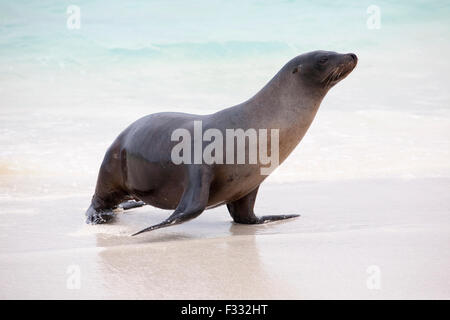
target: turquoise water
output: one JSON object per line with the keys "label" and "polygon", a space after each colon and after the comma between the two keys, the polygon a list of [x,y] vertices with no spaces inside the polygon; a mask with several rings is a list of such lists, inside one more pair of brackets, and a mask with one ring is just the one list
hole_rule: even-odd
{"label": "turquoise water", "polygon": [[[2,63],[26,63],[57,67],[62,63],[74,67],[108,64],[130,63],[137,60],[153,61],[166,59],[172,61],[185,60],[237,59],[276,55],[289,56],[319,48],[339,51],[360,50],[376,50],[387,48],[387,43],[406,42],[420,42],[422,33],[431,28],[435,42],[448,40],[450,24],[450,5],[447,1],[250,1],[154,1],[18,1],[0,1],[0,55]],[[366,25],[368,17],[367,8],[373,4],[379,6],[381,13],[381,29],[369,30]],[[74,4],[80,7],[81,29],[71,29],[66,28],[68,6]]]}
{"label": "turquoise water", "polygon": [[[46,190],[39,178],[70,176],[65,181],[46,183],[57,191],[74,189],[88,194],[92,189],[99,164],[106,148],[119,132],[132,121],[143,115],[160,111],[207,113],[242,102],[254,94],[291,58],[303,52],[319,49],[356,53],[359,57],[358,68],[328,94],[313,125],[302,143],[275,174],[272,181],[285,181],[398,177],[450,177],[450,93],[448,89],[450,18],[450,1],[195,1],[19,1],[0,1],[0,175],[14,179],[1,185],[2,194],[10,195],[18,190]],[[80,9],[80,29],[69,29],[67,7],[77,5]],[[380,10],[380,29],[368,29],[369,5],[377,5]],[[16,182],[20,179],[33,179],[40,186]]]}

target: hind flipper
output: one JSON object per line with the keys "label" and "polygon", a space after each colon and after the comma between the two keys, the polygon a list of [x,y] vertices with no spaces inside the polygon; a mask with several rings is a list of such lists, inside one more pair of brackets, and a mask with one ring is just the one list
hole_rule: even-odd
{"label": "hind flipper", "polygon": [[254,213],[254,206],[259,186],[257,188],[245,196],[235,201],[228,203],[227,206],[228,210],[234,221],[234,222],[244,224],[259,224],[293,218],[300,216],[298,215],[272,215],[257,217]]}
{"label": "hind flipper", "polygon": [[[86,212],[86,218],[87,216],[86,223],[89,224],[102,224],[111,222],[115,218],[116,214],[113,210],[108,208],[95,210],[92,204]],[[128,210],[134,208],[141,207],[147,204],[142,201],[138,201],[131,200],[120,203],[117,207],[124,210]]]}
{"label": "hind flipper", "polygon": [[86,218],[87,216],[86,223],[89,224],[101,224],[110,222],[114,219],[115,215],[112,209],[99,210],[95,210],[92,205],[91,205],[86,212]]}
{"label": "hind flipper", "polygon": [[262,224],[266,223],[271,222],[288,219],[295,218],[301,216],[298,214],[292,214],[288,215],[269,215],[258,217],[257,218],[257,222],[254,223],[256,224]]}
{"label": "hind flipper", "polygon": [[182,223],[192,219],[200,215],[206,207],[208,202],[210,185],[212,180],[212,172],[210,167],[205,165],[190,165],[188,168],[189,179],[188,184],[176,209],[169,218],[160,223],[147,228],[133,234],[133,236],[141,233],[158,229]]}

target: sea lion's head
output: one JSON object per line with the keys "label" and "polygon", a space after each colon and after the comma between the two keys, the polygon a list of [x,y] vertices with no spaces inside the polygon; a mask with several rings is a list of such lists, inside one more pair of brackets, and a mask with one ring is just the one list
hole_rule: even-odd
{"label": "sea lion's head", "polygon": [[358,59],[356,55],[352,53],[344,54],[340,54],[335,52],[325,51],[315,51],[303,54],[293,59],[290,64],[293,74],[304,82],[310,85],[319,87],[327,90],[346,77],[356,66]]}

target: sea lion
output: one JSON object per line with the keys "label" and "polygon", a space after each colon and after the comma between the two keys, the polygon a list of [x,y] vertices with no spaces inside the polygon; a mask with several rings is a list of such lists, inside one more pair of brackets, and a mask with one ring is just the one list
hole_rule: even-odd
{"label": "sea lion", "polygon": [[[205,209],[226,204],[231,217],[236,223],[257,224],[296,217],[299,215],[273,215],[257,217],[253,210],[259,186],[267,176],[262,174],[263,161],[240,164],[233,151],[219,144],[221,150],[235,162],[216,161],[211,163],[196,160],[192,163],[174,163],[173,158],[173,151],[178,142],[173,140],[173,134],[178,128],[193,134],[192,143],[193,153],[200,146],[200,153],[204,151],[206,146],[205,141],[197,142],[195,124],[201,123],[203,129],[215,129],[215,132],[224,133],[229,129],[256,129],[277,130],[279,142],[278,147],[278,164],[282,163],[302,139],[313,120],[323,98],[330,88],[343,79],[354,69],[357,63],[357,56],[352,53],[347,54],[325,51],[314,51],[297,56],[288,62],[258,93],[248,100],[240,104],[209,115],[201,115],[165,112],[148,115],[134,122],[121,133],[108,149],[100,168],[96,187],[91,204],[86,213],[88,223],[102,223],[110,221],[114,214],[112,210],[118,206],[129,208],[146,204],[165,209],[176,209],[165,221],[140,231],[134,235],[191,220],[201,214]],[[250,142],[246,144],[244,139],[246,153],[250,152]],[[272,136],[267,139],[269,144],[275,140]],[[133,205],[134,200],[141,201]],[[123,200],[129,200],[123,205]]]}

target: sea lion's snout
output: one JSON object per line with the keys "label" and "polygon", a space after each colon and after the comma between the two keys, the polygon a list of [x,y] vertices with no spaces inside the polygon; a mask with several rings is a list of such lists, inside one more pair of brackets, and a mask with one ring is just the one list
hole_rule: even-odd
{"label": "sea lion's snout", "polygon": [[[349,74],[351,73],[356,66],[358,61],[356,54],[352,53],[343,54],[333,53],[328,53],[327,64],[323,68],[319,68],[320,73],[326,75],[321,77],[321,84],[327,89],[329,89],[342,80]],[[324,58],[320,58],[319,63],[323,61]]]}
{"label": "sea lion's snout", "polygon": [[356,66],[359,58],[353,53],[340,53],[329,51],[318,50],[297,57],[288,65],[292,66],[292,73],[297,79],[301,79],[305,83],[309,83],[313,86],[316,86],[328,90],[351,73]]}
{"label": "sea lion's snout", "polygon": [[358,61],[358,57],[353,53],[349,53],[345,55],[348,62],[347,63],[349,68],[349,72],[351,72],[356,66]]}
{"label": "sea lion's snout", "polygon": [[357,55],[353,53],[349,53],[348,56],[350,56],[350,57],[355,64],[355,66],[358,60],[357,56],[355,56]]}
{"label": "sea lion's snout", "polygon": [[358,61],[358,57],[353,53],[349,53],[345,55],[347,62],[348,69],[347,72],[350,73],[356,66]]}

